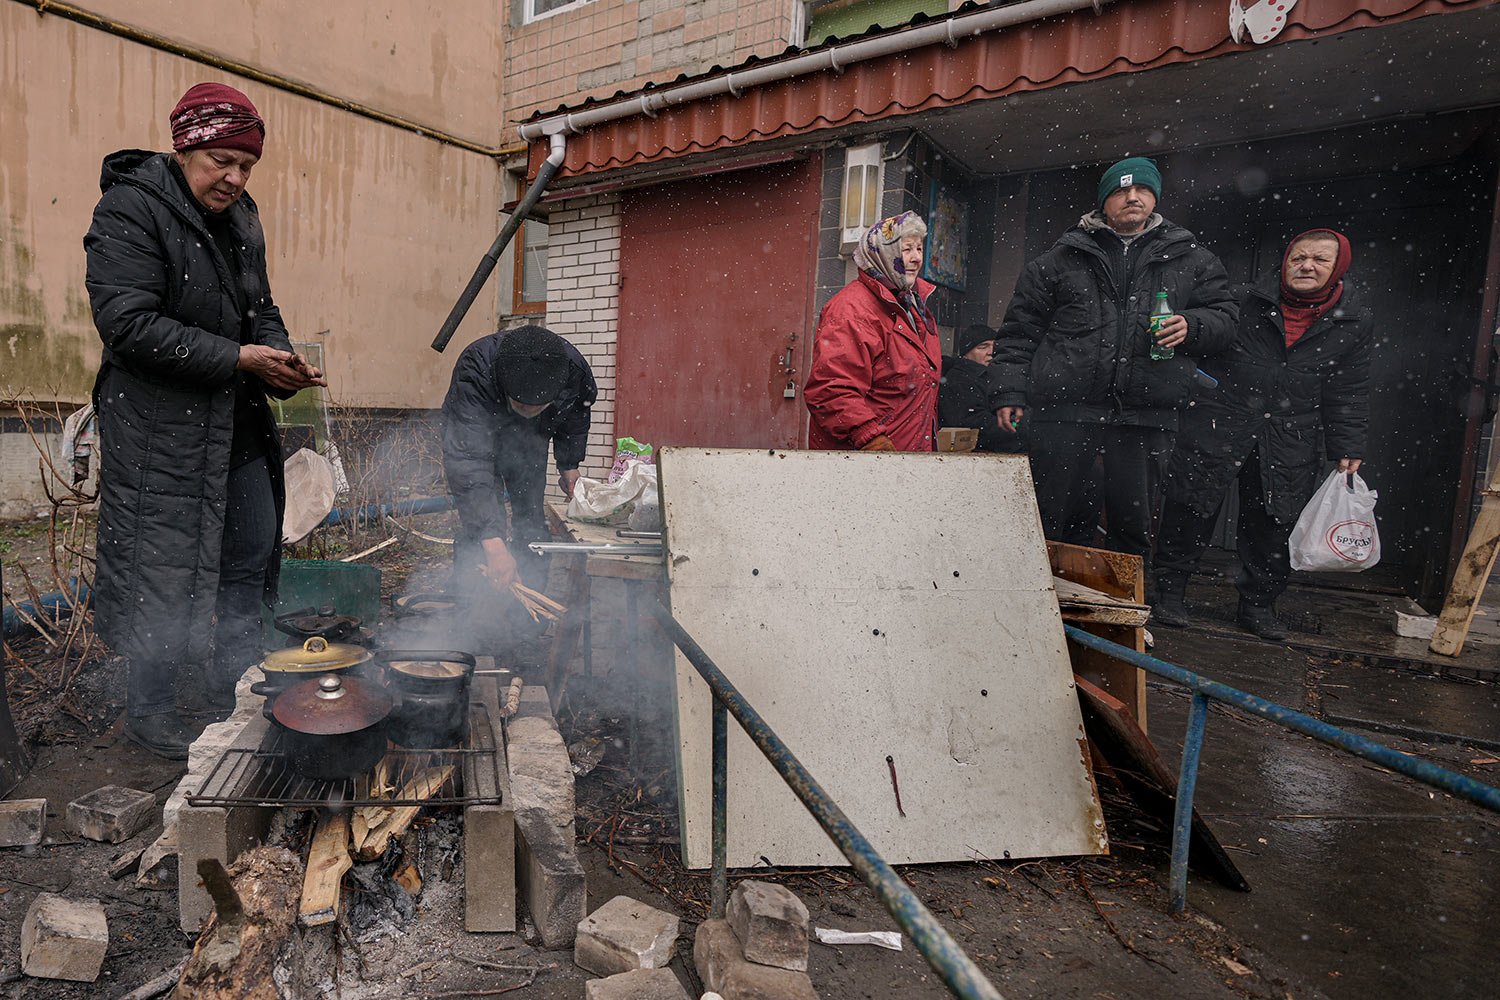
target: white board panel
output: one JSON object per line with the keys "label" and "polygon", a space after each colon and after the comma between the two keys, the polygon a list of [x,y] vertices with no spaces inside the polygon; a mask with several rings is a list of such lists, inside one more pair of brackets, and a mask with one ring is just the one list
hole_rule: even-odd
{"label": "white board panel", "polygon": [[[671,606],[675,615],[887,861],[897,863],[1106,853],[1107,845],[1026,458],[1022,457],[666,448],[659,455]],[[845,859],[732,719],[730,727],[728,858],[730,866],[842,864]],[[688,867],[707,867],[711,857],[711,696],[697,671],[679,653],[675,671],[683,851]],[[891,780],[891,762],[899,779],[901,816]]]}

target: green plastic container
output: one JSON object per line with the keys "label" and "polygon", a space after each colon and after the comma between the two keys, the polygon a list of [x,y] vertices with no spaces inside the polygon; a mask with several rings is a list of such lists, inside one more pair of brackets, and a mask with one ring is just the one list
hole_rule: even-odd
{"label": "green plastic container", "polygon": [[320,608],[332,605],[337,613],[359,617],[366,628],[373,628],[378,624],[381,608],[381,573],[377,567],[336,561],[286,559],[281,562],[278,604],[265,615],[264,632],[266,648],[275,649],[287,645],[289,638],[274,629],[274,618],[278,615],[307,607]]}

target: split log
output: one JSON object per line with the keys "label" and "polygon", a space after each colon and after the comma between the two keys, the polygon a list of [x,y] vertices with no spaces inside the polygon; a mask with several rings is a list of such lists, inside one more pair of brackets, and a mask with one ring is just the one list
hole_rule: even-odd
{"label": "split log", "polygon": [[343,875],[354,865],[349,849],[350,817],[347,811],[323,810],[311,843],[302,889],[299,920],[303,926],[314,927],[334,922],[338,915]]}
{"label": "split log", "polygon": [[[368,834],[355,850],[356,857],[361,861],[372,860],[383,856],[391,838],[400,836],[409,826],[422,809],[423,805],[409,805],[386,809],[387,814],[378,824],[370,826]],[[427,768],[406,784],[396,796],[401,799],[425,799],[434,795],[453,774],[454,768],[451,764],[440,767]]]}
{"label": "split log", "polygon": [[198,873],[214,902],[215,912],[197,943],[172,997],[178,1000],[278,1000],[274,971],[284,948],[296,942],[296,919],[303,873],[302,860],[285,848],[257,847],[243,853],[227,872],[217,858],[199,861]]}

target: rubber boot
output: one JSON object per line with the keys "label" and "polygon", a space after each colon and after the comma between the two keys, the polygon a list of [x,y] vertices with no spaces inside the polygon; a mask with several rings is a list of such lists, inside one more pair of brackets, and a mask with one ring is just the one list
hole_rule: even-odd
{"label": "rubber boot", "polygon": [[195,737],[195,731],[174,711],[143,716],[128,717],[123,730],[128,739],[164,759],[178,761],[187,759],[189,746]]}
{"label": "rubber boot", "polygon": [[1279,623],[1275,617],[1274,608],[1248,604],[1242,600],[1239,605],[1237,615],[1237,623],[1244,629],[1260,638],[1272,641],[1285,641],[1288,637],[1288,632]]}
{"label": "rubber boot", "polygon": [[1159,589],[1156,602],[1152,605],[1149,622],[1154,625],[1160,625],[1173,628],[1182,628],[1190,625],[1191,621],[1182,593]]}

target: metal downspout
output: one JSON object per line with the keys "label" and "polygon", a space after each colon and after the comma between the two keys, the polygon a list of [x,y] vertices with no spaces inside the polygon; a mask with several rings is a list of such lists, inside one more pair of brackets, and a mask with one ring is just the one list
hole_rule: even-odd
{"label": "metal downspout", "polygon": [[566,153],[566,136],[560,133],[550,135],[550,152],[538,171],[536,178],[516,207],[476,269],[431,345],[433,351],[443,352],[483,286],[497,265],[499,258],[564,161]]}
{"label": "metal downspout", "polygon": [[1090,9],[1097,14],[1112,0],[1031,0],[979,11],[867,39],[858,40],[810,53],[675,87],[665,87],[598,107],[550,116],[519,126],[520,137],[528,143],[561,133],[574,134],[592,126],[640,114],[652,117],[662,109],[726,94],[735,97],[752,88],[826,70],[840,72],[854,63],[939,43],[956,45],[960,39],[1045,18]]}

